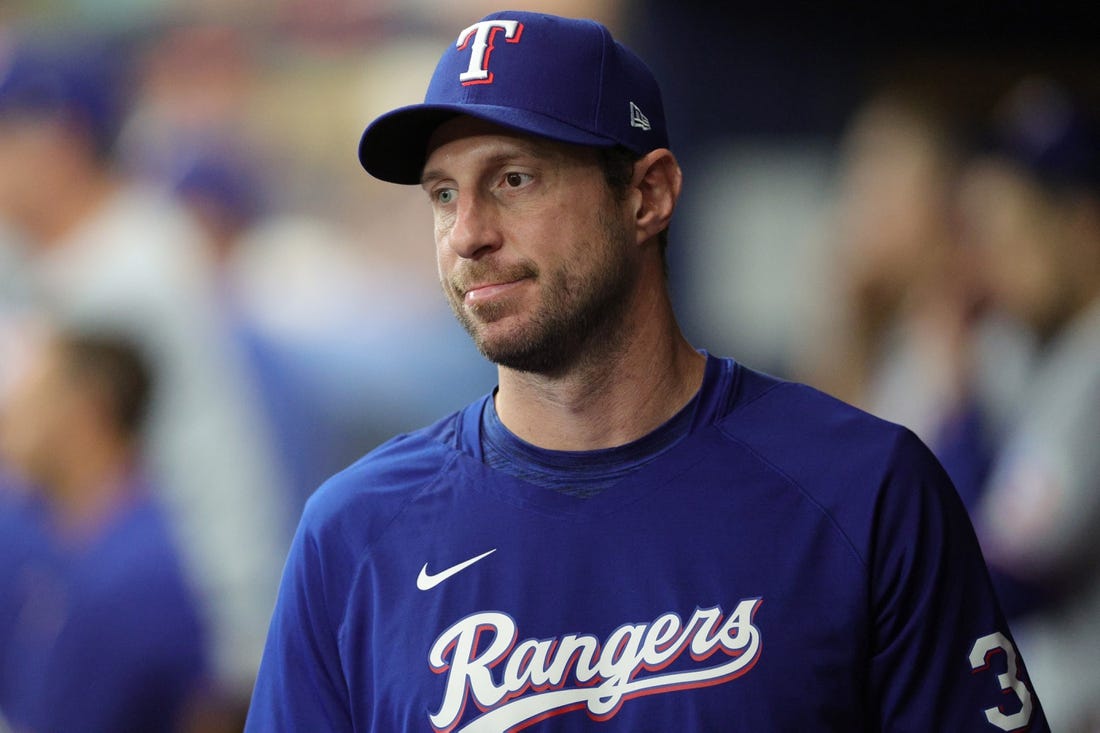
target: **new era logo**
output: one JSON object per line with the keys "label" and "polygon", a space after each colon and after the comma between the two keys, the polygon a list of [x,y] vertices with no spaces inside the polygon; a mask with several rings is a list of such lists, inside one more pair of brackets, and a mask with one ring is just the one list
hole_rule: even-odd
{"label": "new era logo", "polygon": [[648,119],[645,115],[635,103],[630,102],[630,125],[633,127],[639,128],[645,131],[651,131],[651,125]]}

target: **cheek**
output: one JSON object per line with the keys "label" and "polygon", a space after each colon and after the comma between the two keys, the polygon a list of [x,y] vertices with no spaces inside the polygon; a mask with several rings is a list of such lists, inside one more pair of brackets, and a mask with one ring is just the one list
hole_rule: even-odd
{"label": "cheek", "polygon": [[445,279],[453,268],[455,259],[454,253],[446,247],[445,242],[437,232],[435,239],[435,249],[437,268],[438,274],[441,280]]}
{"label": "cheek", "polygon": [[0,421],[0,453],[17,468],[24,468],[34,460],[34,456],[42,452],[42,446],[48,444],[50,416],[48,406],[40,404],[28,395],[18,395],[7,407]]}
{"label": "cheek", "polygon": [[453,229],[457,220],[457,209],[455,204],[447,205],[440,204],[432,201],[431,208],[433,231],[437,244],[443,241]]}
{"label": "cheek", "polygon": [[53,368],[40,363],[31,367],[16,379],[0,414],[0,429],[8,438],[22,445],[37,444],[58,434],[58,428],[66,422],[66,406],[71,404],[70,393]]}
{"label": "cheek", "polygon": [[46,145],[36,134],[19,126],[9,126],[7,130],[0,129],[0,195],[9,200],[19,195],[19,191],[33,185],[35,178],[33,172],[38,169],[46,158],[45,151]]}
{"label": "cheek", "polygon": [[446,223],[437,218],[434,225],[433,234],[437,264],[440,274],[442,275],[449,271],[458,257],[451,246],[450,241],[450,228]]}
{"label": "cheek", "polygon": [[452,228],[453,224],[454,216],[452,212],[433,207],[433,228],[437,242]]}
{"label": "cheek", "polygon": [[1042,250],[1044,243],[1036,241],[1017,235],[1007,235],[1001,242],[1003,246],[995,253],[990,271],[994,279],[994,288],[1005,305],[1026,318],[1031,318],[1044,308],[1044,303],[1057,289],[1057,283],[1049,261]]}
{"label": "cheek", "polygon": [[11,142],[3,142],[3,133],[0,131],[0,210],[10,213],[15,203],[15,186],[20,176],[20,167],[16,158],[11,151]]}
{"label": "cheek", "polygon": [[560,261],[566,266],[579,259],[591,257],[592,240],[601,235],[602,227],[598,212],[592,210],[592,203],[580,201],[559,203],[540,212],[517,216],[512,230],[514,239],[525,244],[532,257],[548,261]]}
{"label": "cheek", "polygon": [[446,300],[454,307],[460,302],[460,297],[451,283],[456,272],[461,266],[459,259],[450,249],[437,243],[436,254],[437,274],[440,287]]}

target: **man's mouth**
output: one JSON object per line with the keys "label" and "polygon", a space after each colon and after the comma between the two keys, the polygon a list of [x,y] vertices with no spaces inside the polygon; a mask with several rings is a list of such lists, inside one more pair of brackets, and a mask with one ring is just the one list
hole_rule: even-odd
{"label": "man's mouth", "polygon": [[529,279],[526,275],[518,278],[502,281],[480,283],[466,289],[463,294],[463,300],[467,305],[476,306],[507,295],[514,290],[519,287]]}
{"label": "man's mouth", "polygon": [[451,286],[453,291],[466,306],[474,307],[495,302],[512,294],[526,283],[536,278],[537,272],[533,266],[527,263],[522,263],[499,269],[490,267],[482,263],[477,263],[465,270],[455,273],[451,280]]}

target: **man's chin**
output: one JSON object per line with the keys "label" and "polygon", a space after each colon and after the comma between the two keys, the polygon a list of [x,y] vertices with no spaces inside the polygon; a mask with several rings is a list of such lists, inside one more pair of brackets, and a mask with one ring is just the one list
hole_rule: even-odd
{"label": "man's chin", "polygon": [[545,353],[546,350],[531,342],[530,336],[510,331],[504,334],[502,329],[494,329],[493,326],[502,324],[480,324],[478,330],[470,332],[475,345],[486,359],[499,366],[520,371],[541,371],[550,361]]}
{"label": "man's chin", "polygon": [[557,344],[552,345],[543,342],[494,340],[475,340],[475,344],[485,358],[500,367],[515,371],[550,376],[558,375],[567,370],[572,360],[573,350]]}

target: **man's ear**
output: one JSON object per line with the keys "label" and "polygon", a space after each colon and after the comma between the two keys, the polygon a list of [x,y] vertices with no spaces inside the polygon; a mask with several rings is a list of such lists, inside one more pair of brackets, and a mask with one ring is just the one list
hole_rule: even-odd
{"label": "man's ear", "polygon": [[650,152],[634,163],[634,175],[632,183],[635,193],[635,224],[639,243],[645,241],[667,229],[681,191],[682,181],[682,172],[678,163],[671,151],[664,147]]}

